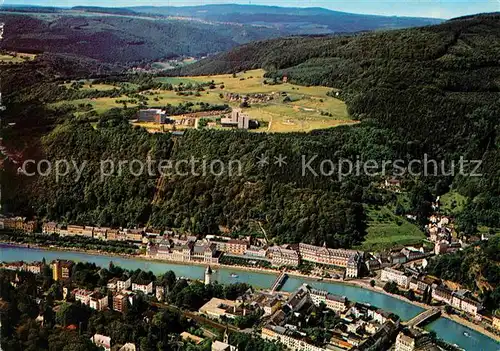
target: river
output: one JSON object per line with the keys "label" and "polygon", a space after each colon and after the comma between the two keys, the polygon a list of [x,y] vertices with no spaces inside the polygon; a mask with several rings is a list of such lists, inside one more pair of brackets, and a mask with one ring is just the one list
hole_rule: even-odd
{"label": "river", "polygon": [[[156,262],[130,258],[85,254],[87,253],[52,251],[29,248],[8,246],[0,246],[0,261],[8,262],[21,260],[27,262],[40,261],[44,258],[49,262],[55,259],[66,259],[78,262],[92,262],[101,267],[108,267],[110,262],[129,270],[141,269],[147,271],[151,271],[158,276],[169,270],[174,271],[178,277],[182,276],[193,279],[203,279],[205,268],[201,266],[173,264],[160,262]],[[404,320],[408,320],[421,312],[421,308],[387,295],[358,287],[338,283],[322,282],[293,277],[289,277],[281,290],[288,291],[293,291],[305,282],[318,289],[322,289],[338,295],[346,296],[349,300],[368,303],[398,315]],[[500,343],[476,331],[448,319],[441,318],[426,327],[426,329],[435,331],[439,337],[452,344],[456,344],[468,351],[500,351]],[[241,271],[236,269],[218,268],[213,276],[219,283],[226,284],[237,282],[244,282],[259,288],[270,288],[277,275],[248,271]],[[231,273],[236,273],[237,277],[231,277]]]}

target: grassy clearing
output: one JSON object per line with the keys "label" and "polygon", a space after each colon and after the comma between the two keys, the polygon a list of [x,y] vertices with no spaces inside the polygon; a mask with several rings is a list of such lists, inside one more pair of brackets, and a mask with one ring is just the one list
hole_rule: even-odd
{"label": "grassy clearing", "polygon": [[420,245],[426,238],[424,233],[415,225],[409,222],[403,218],[395,215],[389,208],[385,207],[377,209],[373,207],[366,207],[368,222],[367,235],[364,242],[359,248],[363,250],[372,251],[388,249],[395,246],[399,245],[403,246],[408,245]]}
{"label": "grassy clearing", "polygon": [[36,56],[35,54],[19,53],[1,53],[0,56],[0,62],[11,63],[20,63],[33,60]]}
{"label": "grassy clearing", "polygon": [[180,83],[184,84],[191,83],[196,83],[200,82],[196,80],[189,77],[162,77],[154,79],[163,83],[169,83],[173,85],[179,85]]}
{"label": "grassy clearing", "polygon": [[[267,94],[277,93],[273,96],[279,96],[279,93],[286,93],[292,101],[284,102],[284,95],[265,103],[255,104],[244,110],[251,118],[261,122],[262,127],[255,131],[260,132],[306,132],[317,129],[321,129],[356,123],[349,118],[345,103],[340,100],[325,95],[333,89],[326,87],[306,87],[289,84],[274,85],[264,84],[264,70],[254,70],[239,74],[235,77],[228,75],[185,77],[167,77],[155,78],[159,81],[175,85],[191,83],[205,83],[213,80],[216,84],[216,89],[200,92],[200,96],[192,95],[185,96],[177,95],[176,91],[158,90],[151,91],[154,95],[145,95],[149,98],[148,107],[161,107],[169,104],[176,105],[187,102],[197,103],[202,102],[213,104],[224,104],[229,102],[220,96],[221,93],[254,94],[258,93]],[[89,99],[60,102],[59,103],[85,104],[90,103],[99,114],[113,107],[122,107],[121,103],[116,105],[115,100],[126,100],[128,97],[123,96],[119,98],[107,98]],[[99,84],[91,85],[91,81],[85,81],[82,89],[103,90],[115,89],[114,85]],[[237,107],[238,103],[229,103],[233,107]]]}
{"label": "grassy clearing", "polygon": [[455,215],[461,212],[466,204],[467,198],[455,191],[451,191],[446,194],[442,196],[440,200],[441,204],[441,209],[443,213],[448,214]]}
{"label": "grassy clearing", "polygon": [[[116,85],[108,84],[95,84],[90,80],[80,80],[83,84],[83,86],[79,89],[86,90],[90,90],[107,91],[115,89],[120,89],[121,86],[123,86],[131,88],[137,88],[137,84],[129,83],[117,83]],[[65,86],[67,88],[71,88],[71,83],[66,83],[61,85]]]}
{"label": "grassy clearing", "polygon": [[[87,99],[83,99],[68,101],[61,101],[50,105],[55,106],[63,104],[71,104],[75,105],[84,104],[90,104],[97,113],[100,114],[113,108],[122,108],[124,104],[116,103],[116,100],[125,99],[129,99],[125,96],[117,98],[107,98]],[[128,103],[128,107],[135,107],[135,105]]]}

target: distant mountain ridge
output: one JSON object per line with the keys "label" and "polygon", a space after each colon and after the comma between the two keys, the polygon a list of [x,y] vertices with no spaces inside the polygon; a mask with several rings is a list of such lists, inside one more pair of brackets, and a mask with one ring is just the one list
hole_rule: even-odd
{"label": "distant mountain ridge", "polygon": [[[316,34],[323,33],[356,32],[368,30],[421,26],[442,23],[442,19],[428,18],[367,15],[335,11],[319,7],[304,8],[255,5],[221,4],[179,7],[171,6],[148,6],[130,7],[129,9],[139,13],[149,13],[170,16],[176,16],[197,18],[209,21],[226,22],[234,22],[253,25],[268,25],[278,27],[290,34]],[[311,26],[317,30],[310,31]]]}
{"label": "distant mountain ridge", "polygon": [[142,61],[151,61],[180,56],[203,56],[229,50],[239,45],[259,40],[295,35],[315,35],[347,33],[428,25],[441,22],[437,19],[374,16],[343,13],[320,8],[293,8],[247,5],[215,5],[180,7],[142,7],[116,8],[92,6],[78,6],[71,8],[22,5],[5,5],[0,8],[0,21],[6,23],[4,39],[1,43],[0,48],[34,52],[47,52],[85,57],[109,63],[132,63]]}

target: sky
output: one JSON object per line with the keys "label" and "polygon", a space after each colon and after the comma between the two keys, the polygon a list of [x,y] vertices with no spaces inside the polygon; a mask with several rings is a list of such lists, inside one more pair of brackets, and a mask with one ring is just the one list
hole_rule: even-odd
{"label": "sky", "polygon": [[485,12],[495,12],[500,11],[500,0],[99,0],[0,0],[0,5],[3,1],[7,4],[25,4],[49,6],[61,6],[68,7],[80,5],[110,7],[140,6],[144,5],[151,6],[179,6],[230,3],[280,6],[289,7],[322,7],[334,10],[355,13],[422,17],[449,18]]}

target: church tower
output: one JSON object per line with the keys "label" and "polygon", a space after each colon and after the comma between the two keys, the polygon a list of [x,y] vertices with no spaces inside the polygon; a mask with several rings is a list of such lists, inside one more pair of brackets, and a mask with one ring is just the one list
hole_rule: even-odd
{"label": "church tower", "polygon": [[210,285],[212,282],[212,276],[213,272],[210,266],[208,266],[205,272],[205,276],[204,283],[206,285]]}

